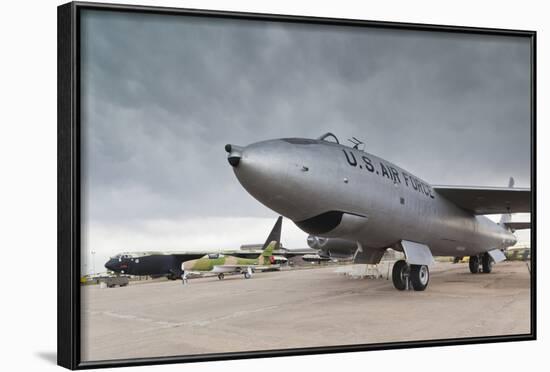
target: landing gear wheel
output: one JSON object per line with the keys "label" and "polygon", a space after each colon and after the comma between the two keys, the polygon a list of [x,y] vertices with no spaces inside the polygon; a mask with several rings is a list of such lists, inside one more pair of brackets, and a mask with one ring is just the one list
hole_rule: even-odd
{"label": "landing gear wheel", "polygon": [[484,253],[482,257],[482,272],[485,273],[490,273],[492,270],[493,265],[493,261],[491,257],[488,253]]}
{"label": "landing gear wheel", "polygon": [[252,276],[249,272],[245,272],[244,274],[244,278],[246,279],[250,279]]}
{"label": "landing gear wheel", "polygon": [[223,280],[224,279],[224,275],[225,274],[222,273],[218,274],[218,278],[219,280]]}
{"label": "landing gear wheel", "polygon": [[480,264],[478,256],[470,256],[469,261],[469,268],[471,273],[474,274],[479,273],[479,264]]}
{"label": "landing gear wheel", "polygon": [[409,267],[405,260],[398,260],[394,265],[392,271],[392,279],[394,286],[397,290],[405,290],[407,286],[407,282],[409,274]]}
{"label": "landing gear wheel", "polygon": [[424,265],[410,265],[410,278],[412,286],[415,291],[421,291],[425,290],[428,285],[429,281],[429,271],[428,266]]}

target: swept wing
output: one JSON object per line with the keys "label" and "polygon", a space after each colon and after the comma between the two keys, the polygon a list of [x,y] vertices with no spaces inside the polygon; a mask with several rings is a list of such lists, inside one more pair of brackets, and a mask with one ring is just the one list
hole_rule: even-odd
{"label": "swept wing", "polygon": [[509,188],[487,187],[449,186],[439,186],[433,186],[434,191],[441,196],[465,210],[477,215],[492,214],[521,213],[527,213],[531,212],[531,190],[526,188]]}

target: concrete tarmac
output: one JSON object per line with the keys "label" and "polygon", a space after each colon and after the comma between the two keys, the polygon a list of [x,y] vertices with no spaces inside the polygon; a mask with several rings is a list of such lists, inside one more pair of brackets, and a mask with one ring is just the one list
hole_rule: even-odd
{"label": "concrete tarmac", "polygon": [[193,279],[184,287],[180,281],[153,281],[120,288],[101,288],[96,285],[82,287],[82,360],[86,361],[228,352],[421,340],[499,335],[525,334],[530,332],[530,275],[525,262],[505,262],[494,266],[492,274],[470,274],[467,264],[438,263],[432,268],[429,287],[423,292],[394,290],[390,279],[353,279],[335,273],[335,266],[311,269],[258,273],[249,281],[233,275],[220,282],[216,277]]}

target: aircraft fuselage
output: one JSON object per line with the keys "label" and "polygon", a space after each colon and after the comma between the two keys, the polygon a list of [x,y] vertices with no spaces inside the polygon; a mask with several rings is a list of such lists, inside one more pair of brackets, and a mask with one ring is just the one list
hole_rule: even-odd
{"label": "aircraft fuselage", "polygon": [[364,248],[391,248],[403,239],[428,245],[433,255],[450,256],[474,255],[496,249],[501,249],[515,244],[516,239],[513,234],[484,216],[474,215],[460,208],[435,192],[428,183],[390,162],[361,150],[322,140],[291,138],[258,142],[245,147],[227,145],[228,158],[239,181],[248,192],[267,207],[292,220],[305,232],[322,237],[336,237],[360,242]]}
{"label": "aircraft fuselage", "polygon": [[109,270],[116,272],[130,275],[143,276],[147,275],[154,276],[163,276],[167,275],[178,276],[181,270],[181,263],[184,261],[199,259],[206,254],[198,252],[196,253],[189,253],[177,256],[164,254],[145,254],[123,253],[109,259],[105,266]]}

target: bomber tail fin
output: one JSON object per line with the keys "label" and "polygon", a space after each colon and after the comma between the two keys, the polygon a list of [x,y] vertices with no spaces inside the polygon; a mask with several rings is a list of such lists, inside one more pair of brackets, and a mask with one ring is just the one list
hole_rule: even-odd
{"label": "bomber tail fin", "polygon": [[268,246],[269,246],[271,242],[276,242],[277,247],[275,247],[275,249],[279,248],[280,244],[281,233],[282,223],[282,216],[279,216],[279,217],[276,222],[266,240],[262,247],[262,251],[265,251]]}
{"label": "bomber tail fin", "polygon": [[282,217],[280,215],[262,247],[262,252],[259,257],[265,261],[269,261],[269,259],[272,255],[274,250],[280,248],[280,244],[282,224]]}

